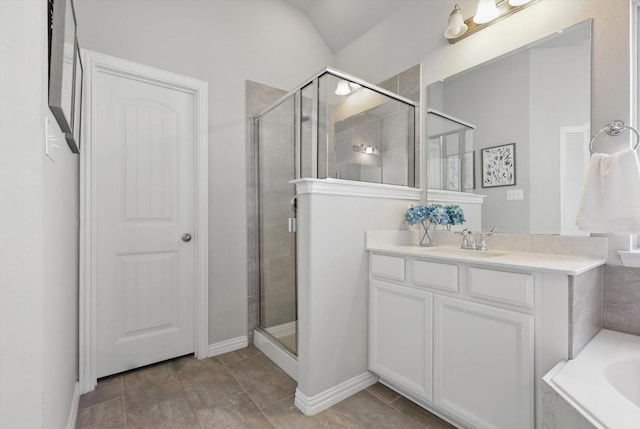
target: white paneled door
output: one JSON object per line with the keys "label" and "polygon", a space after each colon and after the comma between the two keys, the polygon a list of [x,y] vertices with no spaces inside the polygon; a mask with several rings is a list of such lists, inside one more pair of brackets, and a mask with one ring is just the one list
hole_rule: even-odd
{"label": "white paneled door", "polygon": [[101,377],[156,362],[194,352],[194,324],[195,234],[195,142],[197,137],[194,94],[150,80],[122,74],[100,73],[94,84],[95,95],[92,115],[95,186],[95,257],[97,332],[97,376]]}

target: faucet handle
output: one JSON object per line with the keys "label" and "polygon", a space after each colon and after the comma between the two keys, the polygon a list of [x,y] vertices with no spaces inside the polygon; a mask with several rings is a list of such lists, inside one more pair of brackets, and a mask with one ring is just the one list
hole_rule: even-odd
{"label": "faucet handle", "polygon": [[493,227],[494,228],[491,228],[489,232],[485,233],[481,233],[480,242],[478,249],[482,251],[486,251],[488,250],[485,238],[486,237],[495,235],[498,231],[497,228]]}
{"label": "faucet handle", "polygon": [[466,229],[464,229],[460,231],[455,231],[456,234],[462,235],[462,242],[460,248],[463,249],[467,249],[468,247],[468,241],[467,236],[469,232],[469,230],[465,228]]}

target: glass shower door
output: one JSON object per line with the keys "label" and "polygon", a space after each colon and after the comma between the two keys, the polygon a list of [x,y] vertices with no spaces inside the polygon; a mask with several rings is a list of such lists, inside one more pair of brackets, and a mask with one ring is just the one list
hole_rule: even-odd
{"label": "glass shower door", "polygon": [[260,328],[276,340],[287,350],[297,356],[297,309],[296,276],[295,188],[289,181],[295,179],[295,97],[291,96],[276,107],[257,120],[258,140],[257,150],[258,166],[257,176],[258,204],[260,307]]}

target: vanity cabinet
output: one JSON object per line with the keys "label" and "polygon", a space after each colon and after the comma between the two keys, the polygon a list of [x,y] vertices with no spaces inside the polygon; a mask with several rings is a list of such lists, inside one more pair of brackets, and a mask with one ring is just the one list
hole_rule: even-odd
{"label": "vanity cabinet", "polygon": [[469,265],[402,256],[383,255],[372,252],[370,262],[370,325],[369,330],[370,350],[370,370],[379,375],[382,382],[427,408],[451,419],[464,427],[485,428],[534,428],[534,289],[536,277],[531,273],[513,272]]}
{"label": "vanity cabinet", "polygon": [[491,428],[531,428],[533,423],[533,316],[451,297],[434,296],[434,401],[436,405],[467,422],[473,423],[474,427]]}
{"label": "vanity cabinet", "polygon": [[403,387],[418,398],[428,401],[432,401],[432,320],[430,316],[433,308],[433,294],[423,290],[419,290],[375,279],[371,279],[370,287],[370,369],[385,379]]}

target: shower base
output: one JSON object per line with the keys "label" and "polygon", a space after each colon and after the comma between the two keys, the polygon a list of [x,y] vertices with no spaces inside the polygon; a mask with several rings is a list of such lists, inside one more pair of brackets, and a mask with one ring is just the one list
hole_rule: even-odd
{"label": "shower base", "polygon": [[297,321],[293,321],[278,325],[261,329],[275,339],[288,351],[295,356],[297,356]]}
{"label": "shower base", "polygon": [[[295,330],[293,334],[284,332],[280,332],[278,337],[262,329],[259,328],[254,330],[254,335],[253,340],[255,346],[279,367],[292,378],[297,381],[298,367],[297,357],[295,356],[277,341],[285,341],[295,346]],[[273,328],[268,329],[273,332]]]}

